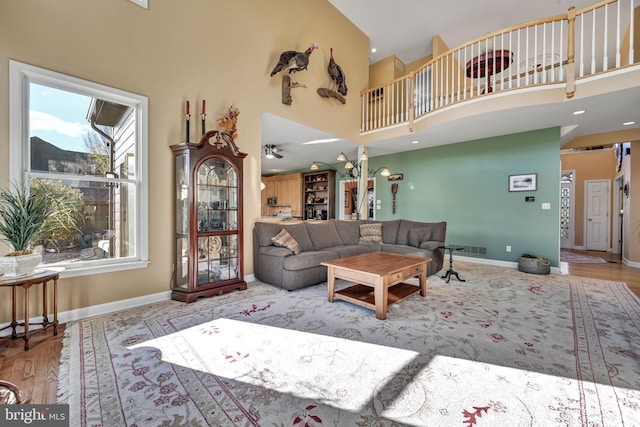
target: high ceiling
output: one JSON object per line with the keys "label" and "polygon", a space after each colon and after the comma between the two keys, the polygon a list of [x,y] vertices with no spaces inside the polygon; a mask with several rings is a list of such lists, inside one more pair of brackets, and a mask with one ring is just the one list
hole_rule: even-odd
{"label": "high ceiling", "polygon": [[[533,2],[506,0],[458,0],[453,7],[450,3],[418,0],[328,0],[370,38],[370,48],[376,48],[376,53],[370,53],[370,62],[374,63],[391,55],[395,55],[406,64],[431,54],[433,37],[437,35],[451,48],[491,32],[510,26],[565,13],[572,5],[578,9],[594,4],[595,0],[540,0]],[[497,114],[490,113],[457,120],[405,136],[377,142],[369,147],[370,156],[374,156],[492,136],[557,126],[566,130],[562,143],[577,136],[627,129],[622,126],[623,121],[636,121],[632,128],[640,127],[640,112],[637,107],[640,96],[640,85],[638,87],[556,105],[552,107],[524,107]],[[334,163],[336,154],[342,151],[355,157],[356,145],[349,141],[341,140],[325,144],[302,145],[303,142],[334,137],[326,133],[265,113],[263,117],[263,145],[274,144],[282,155],[282,159],[262,159],[262,174],[307,168],[312,160]],[[572,112],[584,108],[589,114],[574,116]],[[395,22],[402,25],[390,25]],[[417,140],[418,144],[410,143]]]}

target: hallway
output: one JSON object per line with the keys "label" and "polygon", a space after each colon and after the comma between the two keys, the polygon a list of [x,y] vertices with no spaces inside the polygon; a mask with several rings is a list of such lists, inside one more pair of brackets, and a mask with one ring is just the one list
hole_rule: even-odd
{"label": "hallway", "polygon": [[598,257],[608,261],[607,263],[574,263],[560,262],[560,274],[568,274],[585,277],[590,277],[605,280],[618,281],[627,283],[630,289],[640,298],[640,268],[631,267],[626,265],[622,262],[620,254],[613,254],[608,252],[573,250],[569,250],[573,253]]}

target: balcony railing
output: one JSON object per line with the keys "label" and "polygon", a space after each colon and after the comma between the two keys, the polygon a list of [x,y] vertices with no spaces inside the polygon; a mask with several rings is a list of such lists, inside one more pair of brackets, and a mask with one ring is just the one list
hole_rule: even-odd
{"label": "balcony railing", "polygon": [[361,92],[361,132],[364,133],[407,124],[412,132],[416,120],[445,107],[472,99],[505,91],[543,85],[564,84],[567,99],[574,96],[576,80],[624,67],[634,63],[634,34],[639,31],[634,21],[634,9],[639,6],[640,0],[605,0],[580,10],[571,7],[566,14],[507,28],[469,42],[436,57],[414,72],[383,85]]}

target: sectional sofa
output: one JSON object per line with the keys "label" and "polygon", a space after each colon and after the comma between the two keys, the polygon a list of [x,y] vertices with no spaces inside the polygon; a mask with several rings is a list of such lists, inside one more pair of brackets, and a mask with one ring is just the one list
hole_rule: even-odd
{"label": "sectional sofa", "polygon": [[419,256],[433,258],[428,264],[428,276],[442,270],[445,250],[438,248],[444,245],[446,233],[446,222],[427,223],[401,219],[389,221],[370,221],[334,220],[288,224],[263,222],[256,222],[253,232],[254,274],[258,280],[290,290],[293,290],[327,281],[327,268],[319,264],[324,261],[377,251]]}

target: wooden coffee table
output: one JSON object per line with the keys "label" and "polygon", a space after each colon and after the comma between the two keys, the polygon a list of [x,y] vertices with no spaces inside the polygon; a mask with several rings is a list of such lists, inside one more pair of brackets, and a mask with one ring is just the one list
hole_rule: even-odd
{"label": "wooden coffee table", "polygon": [[[427,264],[431,258],[413,256],[382,252],[374,252],[322,262],[321,265],[328,266],[328,301],[333,302],[334,298],[352,303],[375,311],[377,319],[386,320],[388,306],[400,301],[419,291],[422,296],[426,296],[427,278]],[[337,291],[335,291],[335,279],[343,279],[357,284]],[[419,286],[402,282],[415,276],[419,277]]]}

